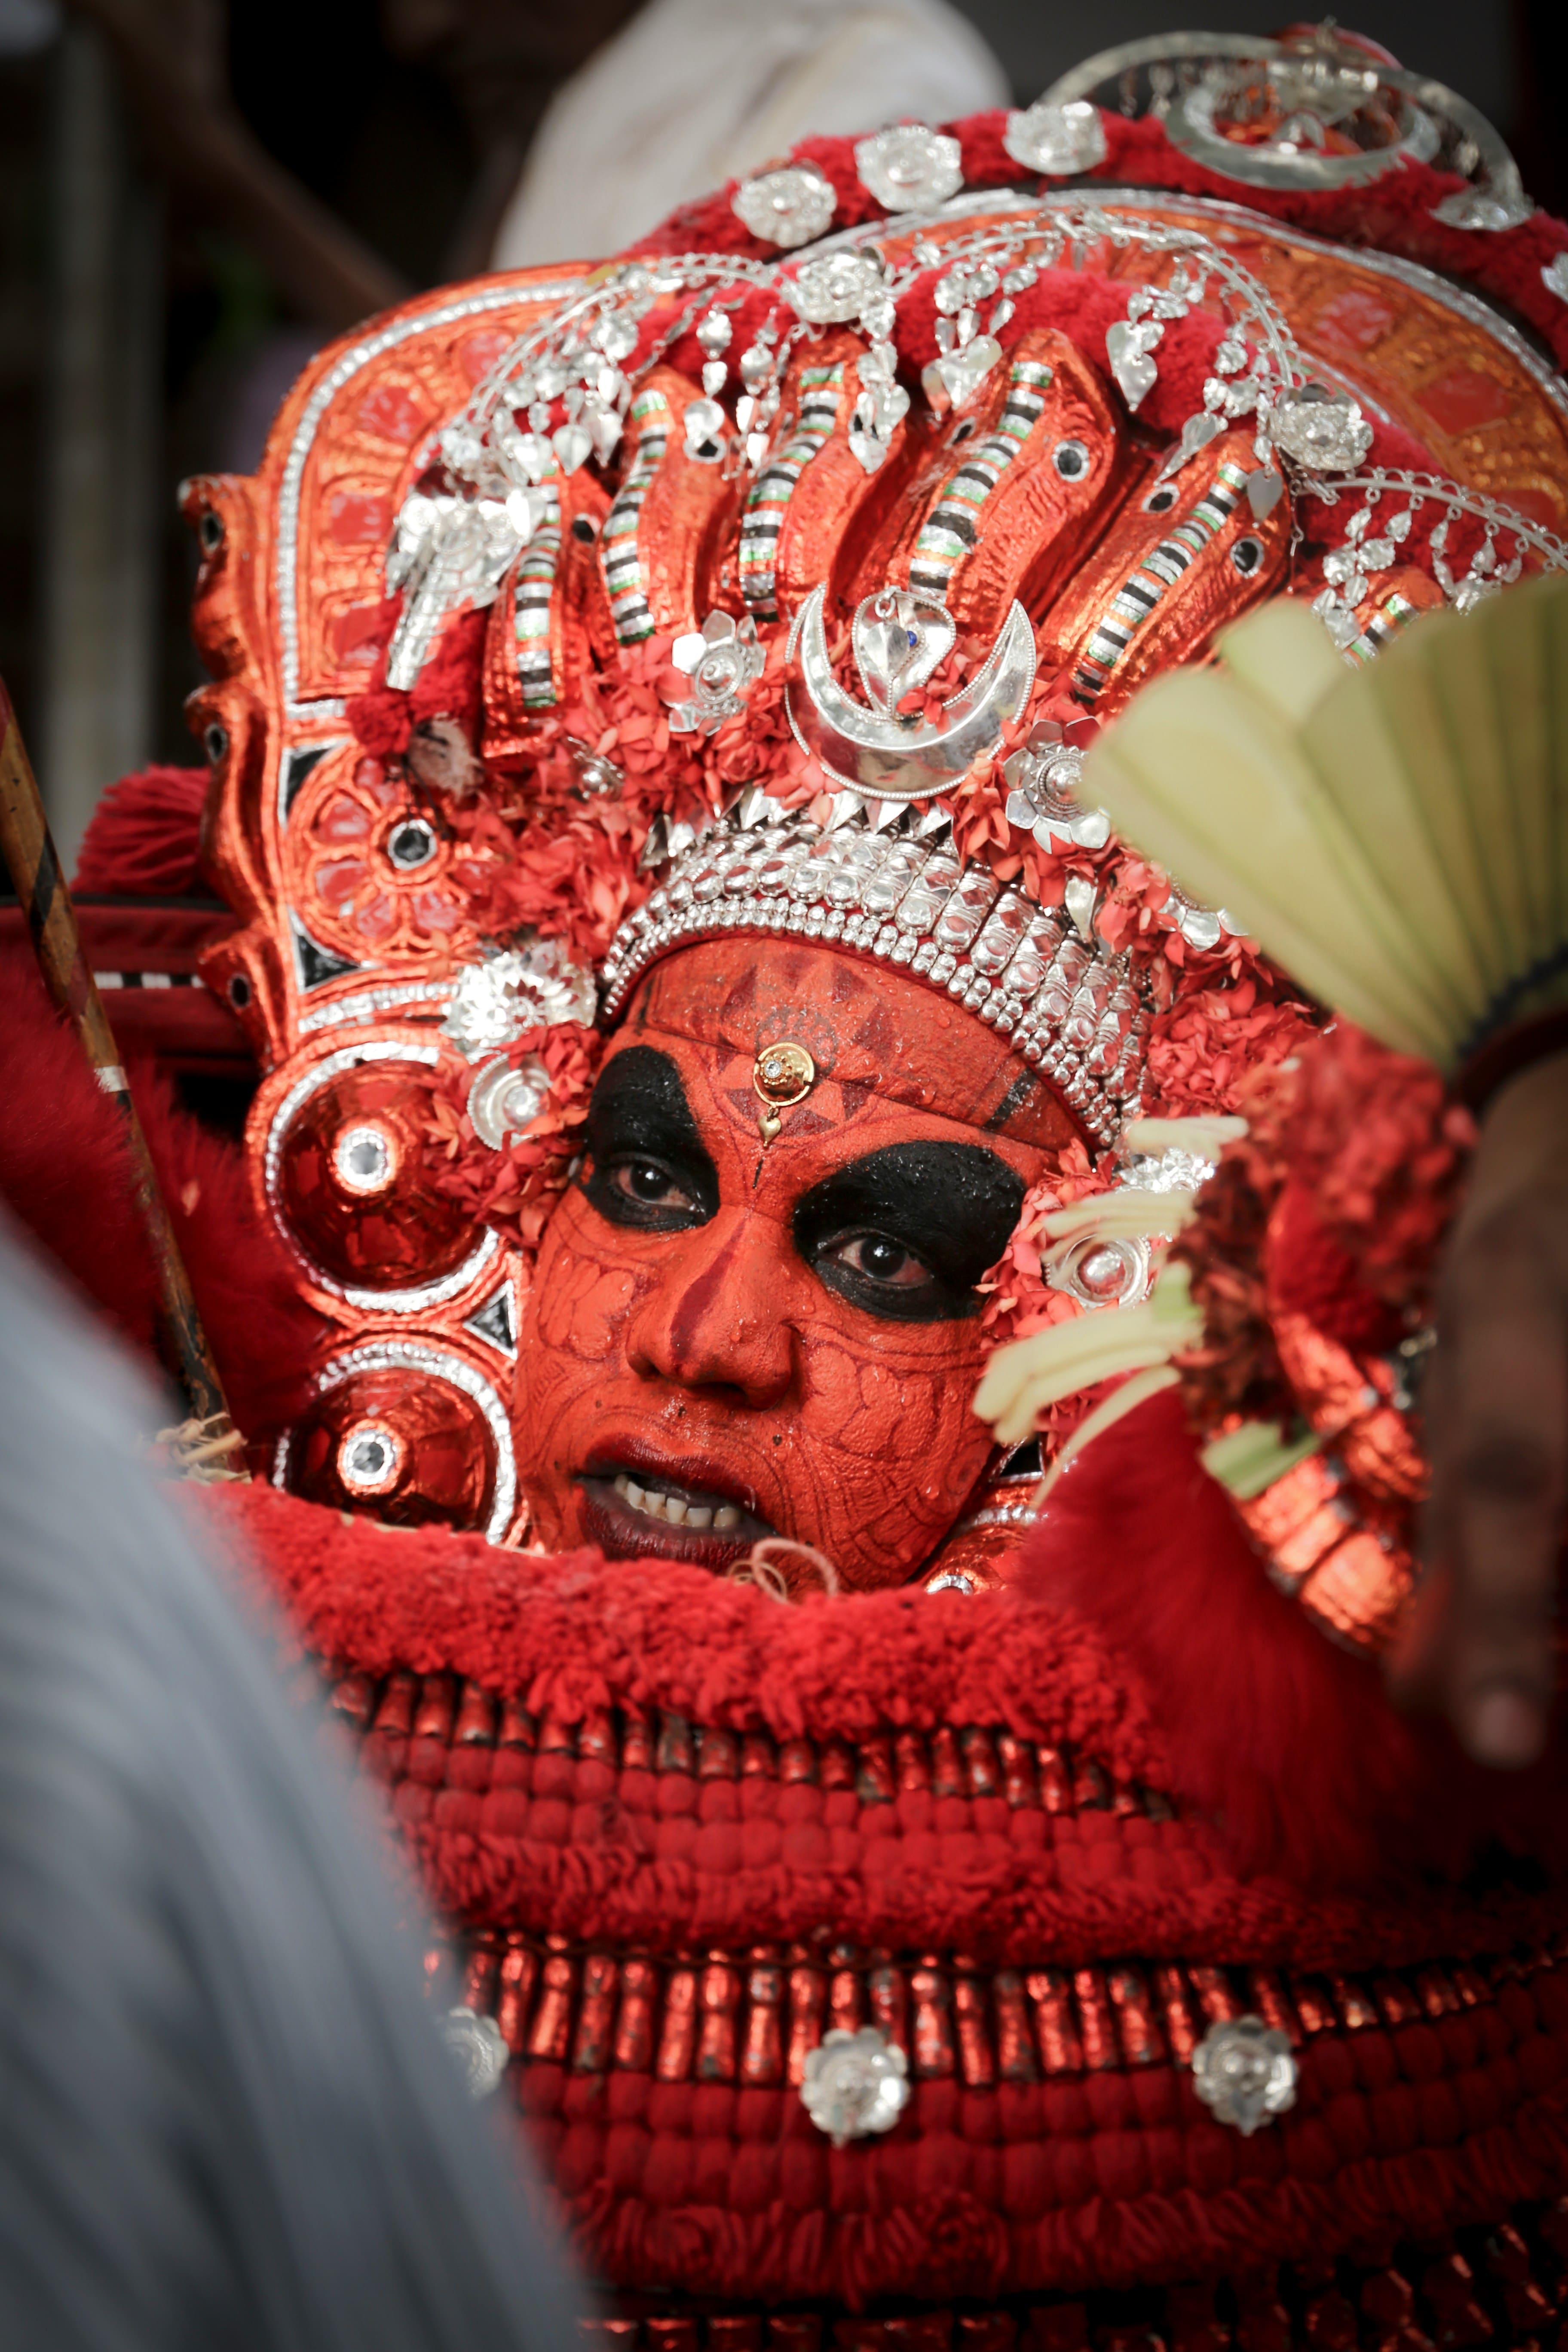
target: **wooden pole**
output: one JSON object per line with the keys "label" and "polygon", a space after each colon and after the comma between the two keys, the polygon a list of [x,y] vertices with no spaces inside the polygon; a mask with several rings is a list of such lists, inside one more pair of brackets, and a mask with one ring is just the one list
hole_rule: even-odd
{"label": "wooden pole", "polygon": [[186,1397],[192,1419],[205,1425],[202,1452],[235,1450],[227,1406],[95,980],[86,959],[76,915],[59,865],[17,720],[4,682],[0,679],[0,849],[28,924],[40,971],[54,1004],[68,1018],[99,1082],[126,1121],[136,1206],[152,1251],[160,1303],[161,1337],[165,1362]]}

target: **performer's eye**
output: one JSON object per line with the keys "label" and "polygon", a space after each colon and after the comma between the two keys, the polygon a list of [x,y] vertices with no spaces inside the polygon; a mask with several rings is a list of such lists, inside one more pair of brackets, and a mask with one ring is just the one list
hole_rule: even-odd
{"label": "performer's eye", "polygon": [[597,1212],[612,1223],[653,1232],[679,1231],[708,1222],[718,1207],[718,1174],[699,1137],[674,1062],[653,1048],[637,1045],[611,1056],[600,1073],[588,1110],[585,1162],[578,1182]]}
{"label": "performer's eye", "polygon": [[650,1159],[628,1159],[611,1163],[605,1172],[610,1189],[641,1206],[673,1209],[679,1212],[689,1212],[697,1205],[668,1168]]}
{"label": "performer's eye", "polygon": [[820,1257],[830,1259],[865,1280],[888,1287],[907,1291],[923,1286],[928,1290],[933,1287],[931,1272],[911,1250],[889,1236],[874,1233],[852,1235],[821,1249]]}
{"label": "performer's eye", "polygon": [[826,1176],[796,1203],[792,1222],[796,1247],[825,1285],[852,1304],[882,1319],[929,1321],[963,1318],[977,1312],[984,1301],[975,1286],[1000,1256],[1021,1211],[1024,1184],[999,1156],[983,1147],[934,1141],[887,1146]]}

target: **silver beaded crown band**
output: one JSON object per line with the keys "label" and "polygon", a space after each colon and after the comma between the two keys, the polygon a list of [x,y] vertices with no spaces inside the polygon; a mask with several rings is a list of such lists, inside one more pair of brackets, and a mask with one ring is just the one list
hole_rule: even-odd
{"label": "silver beaded crown band", "polygon": [[795,936],[868,955],[921,978],[994,1027],[1052,1087],[1100,1149],[1113,1144],[1124,1122],[1137,1117],[1151,1013],[1128,959],[1080,927],[1070,911],[1044,911],[981,866],[964,866],[954,852],[947,822],[930,809],[908,808],[885,828],[872,830],[860,813],[830,831],[752,788],[679,850],[648,898],[616,931],[602,972],[601,1020],[612,1024],[641,975],[660,958],[697,940],[735,931]]}

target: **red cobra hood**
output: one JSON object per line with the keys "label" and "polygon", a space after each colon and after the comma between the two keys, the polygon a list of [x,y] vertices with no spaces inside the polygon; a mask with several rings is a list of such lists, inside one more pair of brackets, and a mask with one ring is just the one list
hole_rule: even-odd
{"label": "red cobra hood", "polygon": [[[1213,1830],[1172,1806],[1170,1766],[1139,1690],[1083,1622],[1007,1598],[886,1594],[793,1608],[695,1570],[515,1555],[452,1533],[391,1533],[255,1487],[201,1496],[201,1508],[262,1555],[308,1649],[323,1658],[436,1898],[467,1934],[469,2000],[495,2012],[514,2053],[510,2074],[594,2266],[614,2282],[735,2298],[998,2297],[1258,2270],[1497,2220],[1511,2200],[1552,2194],[1568,2161],[1568,1910],[1537,1894],[1306,1896],[1283,1881],[1237,1877]],[[871,2019],[909,2048],[913,2097],[891,2133],[832,2150],[795,2096],[800,2059],[827,2026]],[[1196,2099],[1187,2057],[1209,2021],[1249,2010],[1286,2025],[1301,2065],[1295,2109],[1249,2138],[1213,2120]]]}

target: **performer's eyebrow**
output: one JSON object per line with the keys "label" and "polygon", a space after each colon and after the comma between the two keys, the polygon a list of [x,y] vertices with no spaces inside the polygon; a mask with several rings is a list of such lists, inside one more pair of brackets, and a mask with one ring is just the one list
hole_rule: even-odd
{"label": "performer's eyebrow", "polygon": [[593,1171],[586,1181],[592,1193],[594,1174],[602,1174],[610,1162],[641,1153],[663,1164],[681,1179],[706,1219],[717,1211],[719,1189],[716,1167],[702,1143],[676,1065],[670,1057],[648,1045],[630,1045],[606,1061],[595,1083],[588,1110],[586,1141]]}
{"label": "performer's eyebrow", "polygon": [[998,1155],[982,1147],[940,1141],[916,1141],[884,1147],[837,1171],[802,1197],[793,1213],[796,1246],[810,1259],[832,1238],[856,1231],[873,1231],[902,1244],[924,1263],[953,1303],[963,1298],[1001,1255],[1021,1212],[1025,1188],[1019,1176]]}

